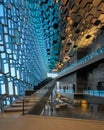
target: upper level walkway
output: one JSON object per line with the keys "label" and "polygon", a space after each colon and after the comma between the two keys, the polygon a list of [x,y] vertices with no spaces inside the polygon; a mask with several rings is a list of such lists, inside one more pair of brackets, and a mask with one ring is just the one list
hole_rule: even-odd
{"label": "upper level walkway", "polygon": [[60,72],[58,77],[56,78],[59,78],[74,72],[78,70],[85,68],[83,67],[88,67],[90,64],[90,66],[96,63],[98,63],[102,61],[104,61],[104,46],[102,47],[97,50],[93,52],[92,52],[79,60],[76,62],[72,64],[71,65]]}

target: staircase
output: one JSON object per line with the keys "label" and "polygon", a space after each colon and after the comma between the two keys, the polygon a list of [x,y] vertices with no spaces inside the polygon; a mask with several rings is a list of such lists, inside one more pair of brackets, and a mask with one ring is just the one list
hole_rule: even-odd
{"label": "staircase", "polygon": [[4,112],[8,113],[6,112],[10,113],[9,112],[11,113],[12,112],[20,112],[27,113],[34,105],[35,104],[38,102],[38,98],[37,98],[34,96],[26,96],[22,97],[15,101],[15,102],[8,106],[5,106],[4,111]]}

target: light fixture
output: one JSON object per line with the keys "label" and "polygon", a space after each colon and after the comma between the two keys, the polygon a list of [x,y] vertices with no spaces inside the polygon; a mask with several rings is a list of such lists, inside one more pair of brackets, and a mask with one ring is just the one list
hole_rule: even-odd
{"label": "light fixture", "polygon": [[56,0],[56,3],[60,2],[58,1],[60,0]]}
{"label": "light fixture", "polygon": [[64,63],[68,61],[68,59],[69,61],[71,57],[69,56],[65,56],[63,60]]}
{"label": "light fixture", "polygon": [[51,71],[53,72],[57,72],[59,70],[56,68]]}

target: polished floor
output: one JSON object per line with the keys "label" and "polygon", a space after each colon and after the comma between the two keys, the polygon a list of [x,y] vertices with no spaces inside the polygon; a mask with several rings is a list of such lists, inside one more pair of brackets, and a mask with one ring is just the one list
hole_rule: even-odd
{"label": "polished floor", "polygon": [[[90,104],[89,108],[81,107],[83,106],[78,106],[68,105],[64,107],[57,110],[53,107],[52,109],[48,104],[47,106],[43,111],[42,115],[47,116],[61,117],[66,118],[64,117],[71,118],[83,119],[96,120],[104,120],[104,105],[97,104]],[[96,107],[98,105],[99,105],[97,108]],[[99,110],[97,109],[99,107]],[[92,107],[93,105],[93,109]],[[95,109],[94,107],[95,106]],[[92,109],[94,110],[91,110]]]}
{"label": "polished floor", "polygon": [[[96,102],[92,102],[92,103],[87,101],[86,99],[74,99],[70,100],[69,95],[66,95],[64,92],[64,96],[60,97],[62,98],[57,98],[57,103],[55,98],[55,102],[51,102],[50,98],[45,105],[45,106],[41,114],[41,115],[48,116],[60,117],[67,118],[75,118],[80,119],[95,120],[103,120],[104,122],[104,103],[102,102],[103,103]],[[62,93],[61,94],[62,96]]]}
{"label": "polished floor", "polygon": [[[44,109],[43,110],[41,114],[41,116],[31,115],[23,115],[22,111],[14,112],[1,112],[0,115],[0,130],[70,130],[68,129],[73,130],[104,130],[104,115],[103,111],[104,109],[101,110],[101,112],[99,120],[98,117],[99,112],[95,112],[91,115],[91,111],[90,111],[87,109],[85,104],[84,103],[82,108],[82,106],[75,106],[70,104],[67,106],[66,104],[64,108],[63,106],[62,109],[57,109],[57,110],[52,106],[51,108],[50,104],[46,104]],[[96,121],[95,118],[84,118],[84,116],[87,117],[91,116],[93,117],[97,117],[97,119]],[[82,115],[83,118],[81,118]],[[93,108],[95,108],[94,106]],[[64,99],[65,101],[65,98]],[[97,116],[96,115],[97,113]],[[79,118],[80,117],[80,120]]]}
{"label": "polished floor", "polygon": [[63,118],[50,117],[44,116],[34,116],[28,115],[24,116],[13,114],[11,114],[7,115],[2,113],[1,115],[0,113],[0,130],[69,130],[67,129],[73,130],[77,130],[75,129],[80,130],[104,130],[104,121],[83,120],[79,119]]}

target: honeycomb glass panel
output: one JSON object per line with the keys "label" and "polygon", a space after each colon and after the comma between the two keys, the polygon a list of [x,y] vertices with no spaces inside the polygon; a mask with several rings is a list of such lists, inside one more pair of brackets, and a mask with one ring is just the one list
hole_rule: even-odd
{"label": "honeycomb glass panel", "polygon": [[0,94],[5,94],[6,93],[5,84],[4,75],[2,74],[0,74]]}
{"label": "honeycomb glass panel", "polygon": [[1,84],[1,94],[5,94],[6,92],[5,88],[5,84]]}
{"label": "honeycomb glass panel", "polygon": [[13,67],[11,67],[11,76],[14,77],[16,76],[15,72],[15,68]]}
{"label": "honeycomb glass panel", "polygon": [[[1,69],[0,73],[2,73],[5,77],[5,81],[7,77],[11,79],[12,79],[8,85],[9,88],[10,86],[9,84],[12,84],[14,88],[16,86],[18,90],[19,91],[15,93],[18,94],[23,95],[26,88],[27,89],[33,89],[34,86],[38,84],[42,81],[47,78],[47,73],[55,66],[56,62],[52,62],[47,59],[52,59],[52,56],[55,56],[55,51],[53,45],[54,35],[56,40],[60,38],[57,37],[59,31],[57,31],[58,29],[58,25],[56,28],[55,23],[57,26],[58,18],[58,2],[56,6],[52,0],[48,1],[47,4],[41,1],[41,0],[37,1],[25,0],[5,0],[1,2],[0,3],[0,51],[1,59],[0,63],[1,65]],[[47,54],[47,48],[51,48],[50,53],[50,55]],[[7,86],[6,82],[3,81],[4,82],[0,85]],[[59,41],[57,48],[60,46]],[[12,95],[12,91],[8,93]],[[15,88],[12,89],[16,91]],[[54,29],[54,25],[55,27],[55,32]]]}
{"label": "honeycomb glass panel", "polygon": [[4,63],[4,73],[8,73],[9,72],[9,68],[8,63]]}
{"label": "honeycomb glass panel", "polygon": [[15,94],[18,95],[18,88],[19,87],[15,86]]}
{"label": "honeycomb glass panel", "polygon": [[8,84],[9,91],[9,95],[13,95],[13,84],[14,83],[10,82]]}

